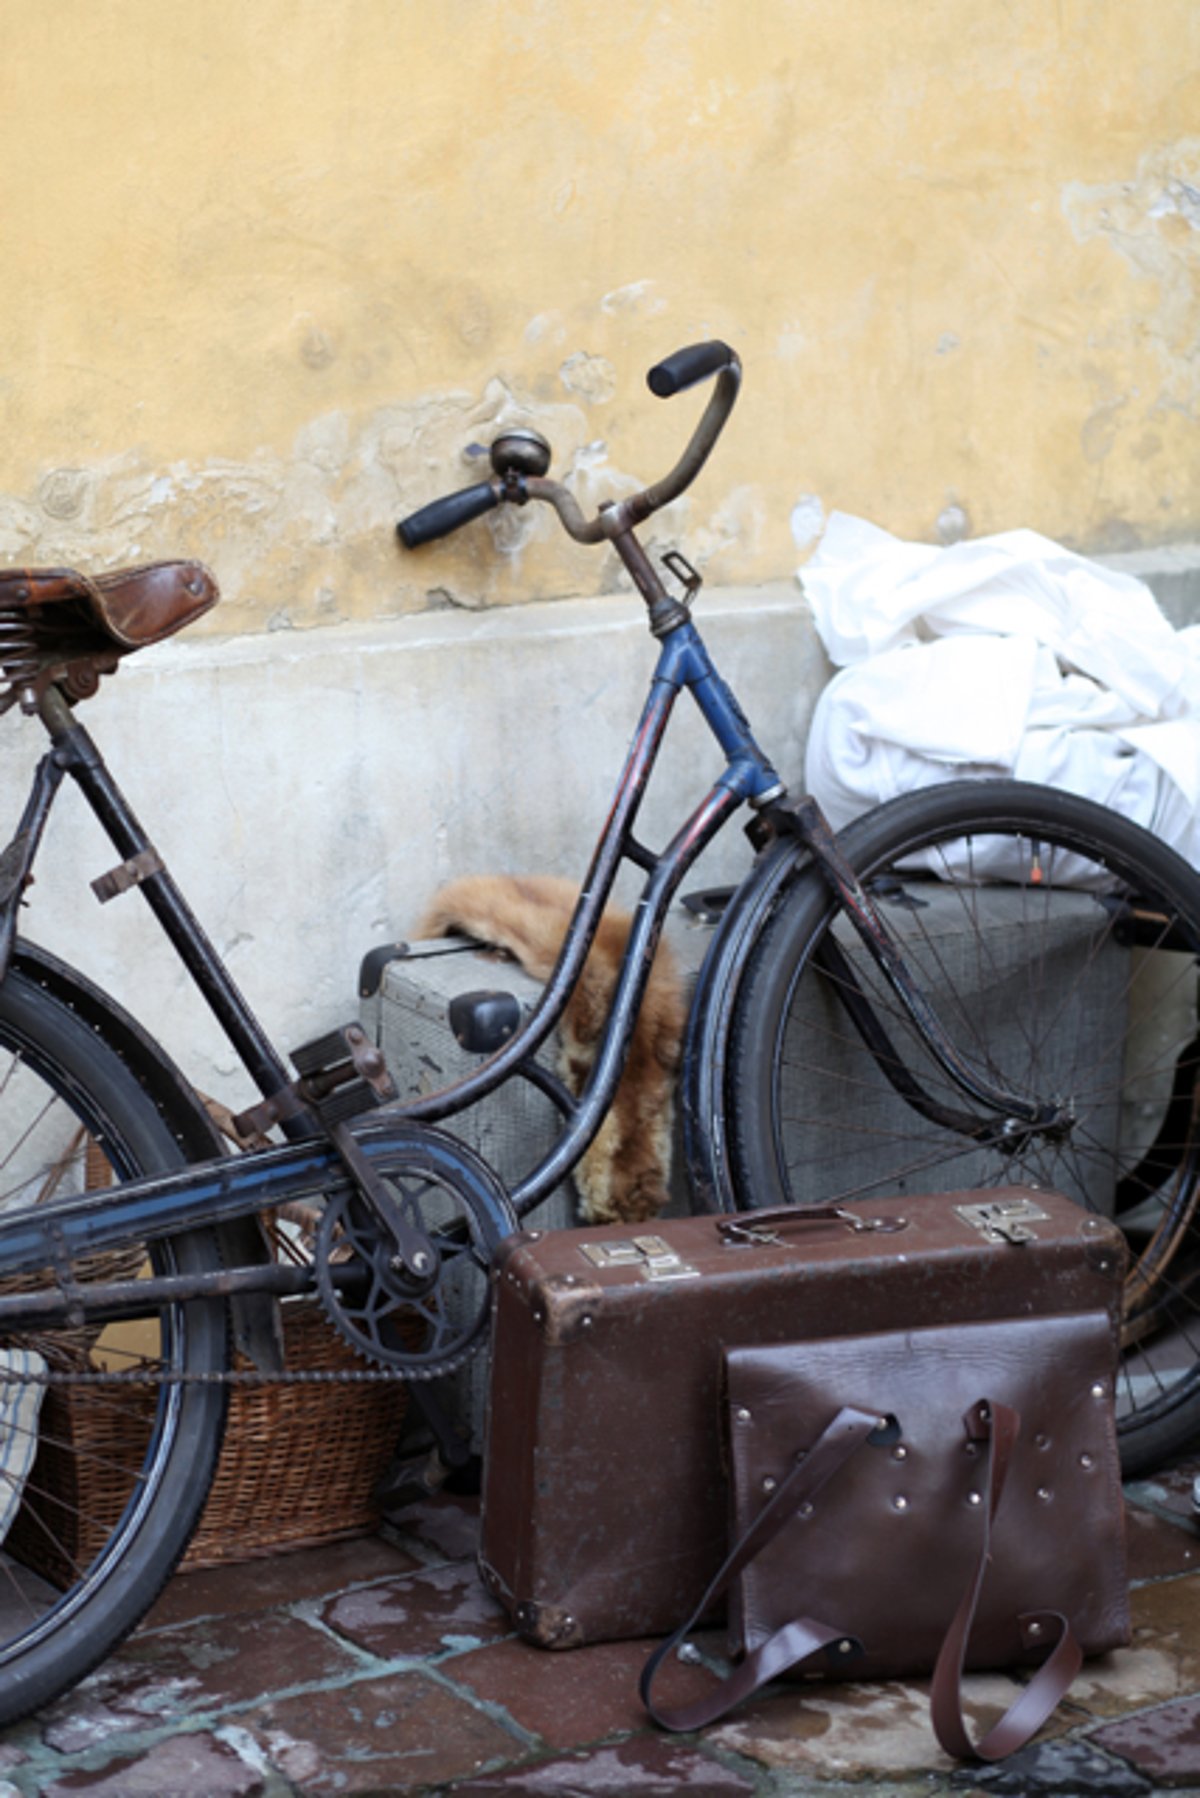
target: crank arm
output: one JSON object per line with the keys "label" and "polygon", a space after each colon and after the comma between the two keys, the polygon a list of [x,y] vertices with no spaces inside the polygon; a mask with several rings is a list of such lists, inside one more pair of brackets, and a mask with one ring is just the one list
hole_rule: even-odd
{"label": "crank arm", "polygon": [[330,1127],[330,1137],[343,1163],[352,1175],[360,1197],[391,1238],[397,1259],[409,1275],[420,1283],[429,1280],[437,1270],[437,1251],[425,1233],[411,1224],[405,1217],[345,1124]]}
{"label": "crank arm", "polygon": [[[61,1268],[78,1256],[137,1242],[147,1242],[275,1208],[288,1201],[334,1195],[353,1185],[331,1142],[318,1139],[215,1159],[167,1174],[129,1181],[87,1195],[58,1200],[0,1217],[0,1275],[34,1269]],[[354,1133],[357,1147],[370,1164],[386,1170],[390,1155],[417,1147],[435,1174],[445,1165],[460,1180],[462,1163],[453,1140],[433,1129],[396,1119],[371,1124]],[[512,1213],[491,1185],[479,1180],[471,1190],[499,1238],[514,1228]]]}

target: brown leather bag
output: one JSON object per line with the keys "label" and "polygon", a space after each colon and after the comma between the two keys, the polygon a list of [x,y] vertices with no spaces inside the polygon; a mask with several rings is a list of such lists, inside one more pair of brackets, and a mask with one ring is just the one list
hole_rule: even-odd
{"label": "brown leather bag", "polygon": [[[1115,1348],[1110,1317],[1096,1313],[885,1333],[731,1351],[726,1354],[735,1545],[685,1626],[651,1656],[642,1676],[642,1700],[665,1728],[694,1731],[790,1669],[855,1679],[933,1673],[931,1716],[939,1742],[951,1754],[995,1761],[1029,1741],[1063,1697],[1085,1656],[1129,1641],[1122,1503],[1113,1411]],[[650,1696],[656,1669],[728,1585],[733,1587],[735,1628],[745,1658],[711,1696],[681,1710],[662,1712]],[[1038,1668],[1003,1718],[977,1743],[970,1739],[962,1715],[960,1684],[963,1667],[1002,1669],[1030,1663]]]}

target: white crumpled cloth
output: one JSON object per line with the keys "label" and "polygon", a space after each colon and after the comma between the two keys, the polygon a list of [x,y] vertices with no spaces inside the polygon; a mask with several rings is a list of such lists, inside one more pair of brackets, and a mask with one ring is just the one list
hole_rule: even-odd
{"label": "white crumpled cloth", "polygon": [[1175,631],[1143,582],[1093,563],[1026,529],[943,548],[906,542],[861,519],[835,513],[800,578],[828,655],[840,669],[818,701],[807,749],[806,784],[837,828],[883,799],[950,779],[1001,775],[1048,784],[1091,797],[1148,827],[1200,866],[1200,628]]}

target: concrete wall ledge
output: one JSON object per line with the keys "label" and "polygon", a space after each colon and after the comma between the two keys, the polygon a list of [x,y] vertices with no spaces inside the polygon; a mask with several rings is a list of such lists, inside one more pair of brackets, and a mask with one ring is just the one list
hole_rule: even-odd
{"label": "concrete wall ledge", "polygon": [[1178,629],[1200,622],[1200,542],[1179,542],[1171,545],[1101,556],[1096,559],[1113,570],[1130,574],[1145,581],[1151,588],[1168,619]]}

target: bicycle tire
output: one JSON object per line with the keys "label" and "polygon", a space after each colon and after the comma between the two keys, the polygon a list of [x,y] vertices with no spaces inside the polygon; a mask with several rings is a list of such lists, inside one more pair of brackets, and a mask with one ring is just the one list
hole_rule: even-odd
{"label": "bicycle tire", "polygon": [[[0,1412],[11,1433],[0,1457],[0,1489],[12,1492],[0,1545],[0,1725],[41,1708],[97,1665],[145,1615],[186,1549],[211,1484],[223,1430],[226,1388],[160,1376],[217,1374],[228,1365],[227,1319],[221,1300],[171,1304],[131,1324],[1,1334]],[[15,968],[0,985],[0,1208],[29,1203],[92,1183],[169,1170],[185,1159],[167,1123],[124,1060],[61,999]],[[165,1271],[208,1271],[221,1265],[216,1240],[210,1232],[193,1230],[144,1252],[138,1245],[74,1263],[77,1281],[131,1276],[139,1263]],[[66,1384],[24,1379],[31,1372],[145,1374],[133,1384]],[[17,1359],[30,1351],[40,1362]]]}
{"label": "bicycle tire", "polygon": [[1200,1182],[1200,1026],[1197,1019],[1200,876],[1165,844],[1118,814],[1068,793],[1006,781],[965,781],[898,798],[855,821],[838,841],[893,927],[912,972],[958,1046],[1011,1090],[1068,1105],[1071,1121],[1060,1140],[1013,1126],[1004,1147],[983,1147],[920,1114],[899,1094],[848,1019],[835,975],[819,966],[822,942],[840,946],[902,1060],[932,1098],[962,1110],[971,1104],[930,1057],[815,866],[806,860],[782,888],[751,952],[733,1008],[725,1073],[726,1124],[735,1197],[739,1207],[853,1200],[871,1193],[933,1192],[1023,1182],[1058,1187],[1081,1204],[1114,1215],[1129,1243],[1117,1424],[1125,1473],[1142,1471],[1177,1452],[1200,1431],[1200,1236],[1195,1219]]}

